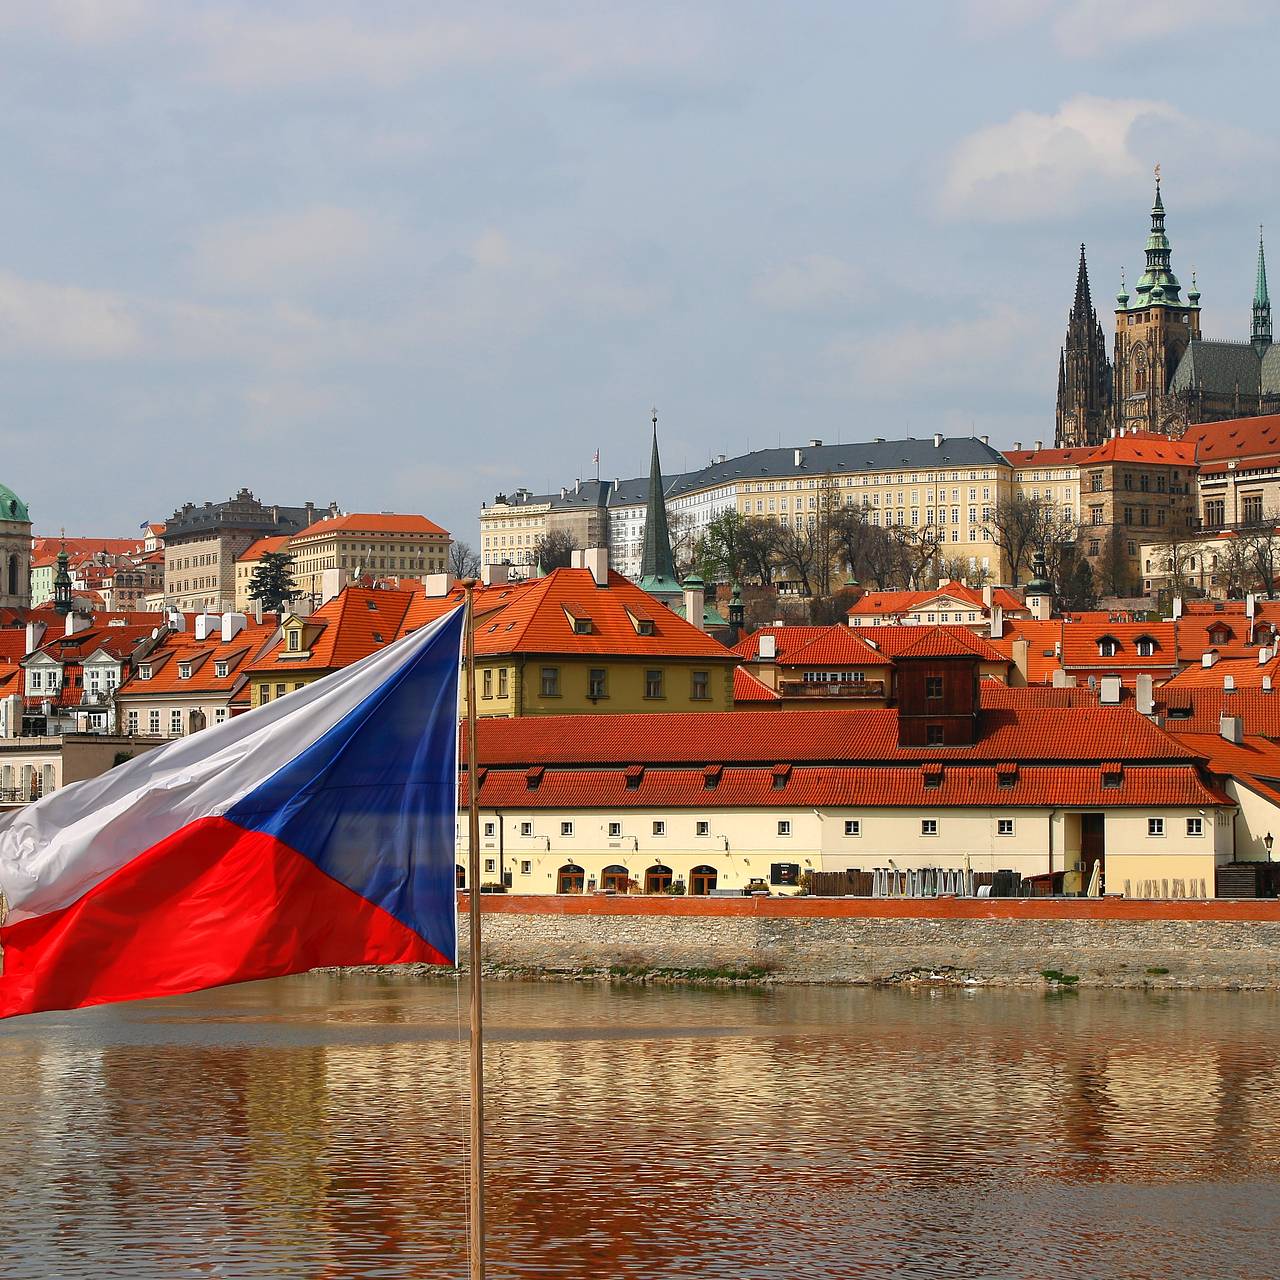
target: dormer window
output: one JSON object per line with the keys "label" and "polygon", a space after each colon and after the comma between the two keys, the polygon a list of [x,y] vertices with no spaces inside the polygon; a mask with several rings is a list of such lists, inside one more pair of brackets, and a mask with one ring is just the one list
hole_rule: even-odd
{"label": "dormer window", "polygon": [[299,652],[302,648],[302,635],[300,629],[296,628],[286,631],[286,647],[289,652]]}
{"label": "dormer window", "polygon": [[1215,647],[1225,645],[1228,641],[1228,632],[1224,629],[1216,627],[1209,632],[1209,643]]}
{"label": "dormer window", "polygon": [[1136,651],[1139,656],[1149,657],[1154,655],[1158,647],[1156,641],[1150,636],[1145,635],[1138,638],[1136,642]]}
{"label": "dormer window", "polygon": [[187,662],[183,662],[178,664],[178,677],[182,680],[187,680],[191,678],[192,670],[191,664]]}
{"label": "dormer window", "polygon": [[573,625],[574,633],[580,635],[591,634],[593,631],[593,625],[592,620],[588,617],[579,617],[573,619]]}
{"label": "dormer window", "polygon": [[152,676],[153,667],[149,664],[144,664],[139,666],[138,671],[138,677],[142,680],[150,680]]}
{"label": "dormer window", "polygon": [[1119,645],[1116,639],[1110,636],[1103,636],[1098,641],[1098,651],[1100,656],[1109,658],[1116,656],[1119,650]]}
{"label": "dormer window", "polygon": [[219,661],[215,663],[215,675],[219,678],[224,678],[228,676],[229,672],[229,664],[225,661]]}
{"label": "dormer window", "polygon": [[652,619],[644,618],[636,619],[636,629],[638,634],[646,636],[650,636],[654,634],[654,625]]}

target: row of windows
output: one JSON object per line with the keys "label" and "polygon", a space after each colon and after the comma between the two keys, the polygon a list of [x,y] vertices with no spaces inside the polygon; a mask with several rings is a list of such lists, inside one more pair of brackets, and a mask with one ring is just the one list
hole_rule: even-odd
{"label": "row of windows", "polygon": [[[644,673],[644,698],[649,699],[664,699],[667,695],[667,673],[662,669],[646,669]],[[587,697],[592,701],[609,698],[608,670],[603,668],[590,668],[587,674]],[[545,666],[540,669],[540,692],[542,697],[555,698],[563,696],[560,667]],[[710,672],[705,670],[690,671],[690,699],[696,701],[710,699]],[[482,672],[482,698],[493,697],[492,670]],[[498,697],[505,697],[507,692],[507,669],[498,669]]]}
{"label": "row of windows", "polygon": [[[272,701],[272,685],[265,684],[259,687],[259,705],[264,705]],[[277,683],[274,687],[274,695],[277,700],[284,697],[290,690],[288,685],[284,683]],[[305,687],[305,682],[294,682],[292,687],[295,691]]]}
{"label": "row of windows", "polygon": [[[184,735],[190,726],[194,709],[170,708],[168,719],[168,736],[175,737]],[[160,736],[162,731],[162,711],[158,709],[150,709],[147,715],[147,735],[152,736]],[[140,711],[131,708],[126,714],[126,732],[130,735],[137,735],[140,731]],[[226,721],[228,713],[226,707],[217,707],[214,712],[214,724],[220,724]]]}

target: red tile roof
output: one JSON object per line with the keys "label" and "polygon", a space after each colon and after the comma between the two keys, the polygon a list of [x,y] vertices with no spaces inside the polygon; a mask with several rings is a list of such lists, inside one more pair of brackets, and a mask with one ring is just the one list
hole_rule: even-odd
{"label": "red tile roof", "polygon": [[1071,448],[1051,448],[1036,450],[1005,450],[1004,455],[1014,467],[1019,468],[1078,465],[1094,451],[1095,445]]}
{"label": "red tile roof", "polygon": [[305,656],[291,656],[282,639],[250,668],[252,674],[284,677],[291,673],[306,672],[314,674],[346,667],[391,642],[400,634],[412,597],[408,592],[374,590],[362,587],[349,586],[304,621]]}
{"label": "red tile roof", "polygon": [[1209,769],[1216,774],[1237,779],[1263,794],[1274,803],[1280,803],[1280,746],[1262,737],[1248,737],[1240,744],[1231,743],[1217,734],[1181,735],[1184,741],[1207,760]]}
{"label": "red tile roof", "polygon": [[[1201,806],[1233,803],[1224,794],[1205,783],[1192,762],[1183,764],[1125,766],[1119,788],[1103,788],[1102,770],[1095,766],[1019,767],[1013,787],[1000,787],[996,767],[959,763],[942,765],[940,786],[929,788],[919,767],[846,767],[796,766],[778,788],[774,768],[725,766],[716,785],[708,789],[703,768],[645,768],[629,781],[627,769],[549,767],[539,772],[536,786],[530,787],[526,770],[485,768],[479,789],[483,806],[520,809],[657,809],[670,807],[699,809],[744,807],[901,806],[923,811],[935,808],[980,806],[1019,807]],[[467,804],[466,773],[461,775],[460,803]]]}
{"label": "red tile roof", "polygon": [[257,539],[236,558],[240,561],[258,561],[266,554],[272,552],[283,552],[287,550],[290,540],[286,534],[281,536],[270,536]]}
{"label": "red tile roof", "polygon": [[[1055,707],[1097,707],[1099,703],[1099,689],[1086,686],[1056,688],[1046,684],[1033,684],[1013,688],[993,679],[983,679],[979,688],[981,705],[985,708],[1010,708],[1019,710]],[[1130,691],[1125,691],[1123,697],[1131,697]]]}
{"label": "red tile roof", "polygon": [[[735,662],[737,657],[718,641],[674,613],[623,576],[611,570],[607,588],[597,587],[589,569],[559,569],[516,590],[510,603],[479,621],[474,635],[477,656],[517,653],[671,657],[695,657],[713,661]],[[653,620],[653,634],[640,635],[632,618]],[[579,634],[572,619],[589,620],[591,631]]]}
{"label": "red tile roof", "polygon": [[1183,438],[1183,443],[1192,446],[1201,464],[1211,463],[1280,453],[1280,415],[1266,415],[1190,425]]}
{"label": "red tile roof", "polygon": [[293,536],[294,543],[341,533],[357,536],[362,533],[401,534],[416,536],[433,535],[447,536],[447,532],[425,516],[413,514],[377,513],[352,513],[320,520],[303,529]]}
{"label": "red tile roof", "polygon": [[1001,652],[993,647],[989,642],[957,628],[945,630],[940,627],[924,628],[924,634],[896,654],[896,660],[927,658],[976,657],[989,662],[1003,662],[1007,660]]}
{"label": "red tile roof", "polygon": [[33,540],[33,564],[38,560],[48,563],[56,559],[57,554],[64,546],[72,562],[87,558],[99,552],[105,552],[109,555],[129,555],[143,551],[143,540],[136,538],[87,537],[79,538],[64,538],[60,536],[35,536]]}
{"label": "red tile roof", "polygon": [[1181,738],[1187,734],[1218,734],[1221,714],[1241,717],[1245,734],[1280,739],[1280,690],[1270,693],[1249,689],[1228,693],[1219,688],[1164,687],[1157,693],[1157,708],[1167,731]]}
{"label": "red tile roof", "polygon": [[[1144,671],[1165,676],[1175,670],[1176,658],[1174,629],[1172,622],[1112,622],[1113,621],[1063,623],[1060,633],[1063,647],[1063,664],[1067,670],[1091,670],[1100,674],[1121,673],[1124,669],[1133,674]],[[1099,650],[1099,643],[1109,637],[1116,642],[1116,656],[1104,657]],[[1155,646],[1153,654],[1145,657],[1137,652],[1137,643],[1144,638],[1150,638]]]}
{"label": "red tile roof", "polygon": [[[947,581],[930,590],[890,591],[867,591],[849,610],[849,617],[886,616],[898,616],[926,607],[932,602],[950,598],[980,613],[986,611],[982,591],[954,581]],[[1025,610],[1025,603],[1002,586],[993,589],[993,602],[1007,612]]]}
{"label": "red tile roof", "polygon": [[[147,656],[142,664],[151,667],[151,679],[144,680],[133,674],[121,687],[121,696],[131,695],[148,696],[171,693],[232,693],[243,683],[252,664],[263,653],[276,631],[275,621],[256,624],[252,621],[228,641],[222,641],[220,629],[203,641],[196,640],[193,632],[175,632],[165,637]],[[218,665],[226,662],[227,675],[218,676]],[[191,675],[185,679],[180,674],[184,666],[190,667]]]}
{"label": "red tile roof", "polygon": [[1095,449],[1080,465],[1095,465],[1105,462],[1138,462],[1154,465],[1194,466],[1196,459],[1195,444],[1186,439],[1176,441],[1162,435],[1146,432],[1136,432],[1110,438]]}
{"label": "red tile roof", "polygon": [[847,665],[856,663],[865,666],[889,666],[892,661],[849,626],[833,624],[828,626],[775,626],[765,627],[740,641],[730,650],[753,662],[759,661],[759,641],[761,636],[772,635],[775,639],[777,664],[787,666]]}
{"label": "red tile roof", "polygon": [[1185,668],[1162,686],[1162,696],[1166,697],[1174,691],[1189,688],[1224,689],[1226,677],[1230,677],[1236,689],[1262,689],[1264,677],[1270,677],[1274,687],[1280,687],[1280,657],[1272,657],[1267,663],[1258,663],[1256,655],[1236,658],[1221,658],[1208,668],[1198,662]]}
{"label": "red tile roof", "polygon": [[733,695],[735,704],[758,703],[770,703],[780,701],[782,696],[775,690],[769,687],[743,667],[736,667],[733,673],[734,680]]}
{"label": "red tile roof", "polygon": [[[478,731],[479,759],[487,765],[575,763],[580,764],[671,764],[721,762],[772,764],[782,761],[831,763],[920,761],[940,758],[940,749],[899,747],[897,712],[894,708],[796,709],[746,711],[481,719]],[[955,759],[969,761],[1182,760],[1192,755],[1180,742],[1128,707],[1081,708],[984,711],[982,736],[976,745],[957,750]]]}
{"label": "red tile roof", "polygon": [[973,646],[973,650],[983,661],[995,663],[1007,663],[1010,659],[986,638],[961,625],[900,624],[859,631],[859,636],[893,660],[917,643],[922,637],[934,633],[958,637],[961,643],[968,643]]}

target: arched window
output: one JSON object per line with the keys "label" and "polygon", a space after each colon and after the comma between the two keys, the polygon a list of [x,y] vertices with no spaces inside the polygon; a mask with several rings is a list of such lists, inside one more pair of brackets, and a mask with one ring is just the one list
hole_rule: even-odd
{"label": "arched window", "polygon": [[456,864],[455,869],[455,887],[459,890],[465,890],[466,886],[466,868],[461,864]]}
{"label": "arched window", "polygon": [[1104,635],[1097,640],[1099,656],[1106,657],[1114,657],[1118,652],[1119,646],[1117,640],[1113,637]]}
{"label": "arched window", "polygon": [[40,795],[48,795],[55,789],[54,774],[54,766],[51,764],[46,764],[41,767],[40,788]]}
{"label": "arched window", "polygon": [[585,879],[584,869],[576,864],[570,863],[560,867],[557,876],[557,893],[564,894],[579,894],[583,892]]}
{"label": "arched window", "polygon": [[19,561],[17,554],[11,554],[8,563],[8,595],[14,595],[18,594]]}
{"label": "arched window", "polygon": [[14,767],[11,765],[4,765],[0,772],[0,791],[3,791],[6,799],[11,799],[15,784],[15,778]]}
{"label": "arched window", "polygon": [[645,873],[644,884],[644,892],[650,894],[668,892],[673,880],[673,874],[670,867],[662,864],[657,864],[648,868]]}
{"label": "arched window", "polygon": [[716,888],[718,877],[716,869],[708,865],[701,865],[693,868],[690,877],[690,886],[689,890],[692,895],[704,896],[709,894]]}
{"label": "arched window", "polygon": [[1159,646],[1155,639],[1148,635],[1144,635],[1137,638],[1136,642],[1136,651],[1139,656],[1149,657],[1154,655]]}
{"label": "arched window", "polygon": [[604,867],[601,877],[601,889],[610,890],[620,893],[626,892],[630,879],[628,871],[626,867],[617,864]]}

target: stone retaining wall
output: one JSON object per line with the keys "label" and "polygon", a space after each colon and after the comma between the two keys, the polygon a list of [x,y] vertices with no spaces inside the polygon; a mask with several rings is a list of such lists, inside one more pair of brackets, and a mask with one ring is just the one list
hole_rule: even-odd
{"label": "stone retaining wall", "polygon": [[[1036,900],[694,899],[494,896],[482,899],[484,962],[496,971],[568,973],[605,970],[743,973],[764,969],[768,980],[786,983],[867,983],[910,980],[977,981],[1003,984],[1044,983],[1046,971],[1088,986],[1173,986],[1280,989],[1280,901],[1141,902]],[[466,898],[462,895],[460,921],[466,950]]]}

